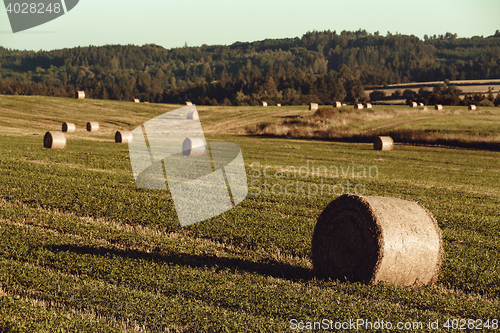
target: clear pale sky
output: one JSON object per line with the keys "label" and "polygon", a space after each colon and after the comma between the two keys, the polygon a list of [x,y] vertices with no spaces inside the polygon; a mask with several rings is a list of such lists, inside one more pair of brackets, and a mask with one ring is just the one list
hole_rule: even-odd
{"label": "clear pale sky", "polygon": [[221,44],[229,45],[237,41],[255,41],[270,38],[300,37],[308,31],[337,30],[335,31],[364,29],[371,33],[378,31],[385,36],[387,32],[414,35],[422,39],[424,35],[457,33],[458,37],[489,36],[500,30],[500,0],[431,0],[409,1],[393,0],[387,1],[365,0],[312,0],[306,1],[284,0],[255,0],[251,1],[235,0],[195,0],[173,1],[146,0],[138,1],[81,0],[75,8],[57,19],[26,31],[13,34],[4,5],[0,9],[0,46],[13,49],[28,50],[49,50],[79,46],[115,44],[129,44],[142,45],[152,43],[168,48],[181,47],[186,43],[190,46]]}

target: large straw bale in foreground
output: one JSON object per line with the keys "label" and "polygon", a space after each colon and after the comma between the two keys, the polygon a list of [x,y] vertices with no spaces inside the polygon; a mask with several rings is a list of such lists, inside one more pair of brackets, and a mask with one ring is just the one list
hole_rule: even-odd
{"label": "large straw bale in foreground", "polygon": [[394,142],[392,138],[388,136],[379,136],[374,139],[374,150],[384,150],[388,151],[393,150],[394,146]]}
{"label": "large straw bale in foreground", "polygon": [[50,131],[45,133],[44,138],[44,146],[45,148],[58,149],[65,149],[66,147],[66,139],[65,134],[61,132]]}
{"label": "large straw bale in foreground", "polygon": [[441,231],[432,215],[421,205],[415,202],[395,198],[371,196],[361,196],[346,194],[331,202],[320,215],[316,224],[312,241],[312,256],[315,274],[321,277],[373,284],[383,281],[405,286],[417,284],[432,284],[437,281],[443,252]]}

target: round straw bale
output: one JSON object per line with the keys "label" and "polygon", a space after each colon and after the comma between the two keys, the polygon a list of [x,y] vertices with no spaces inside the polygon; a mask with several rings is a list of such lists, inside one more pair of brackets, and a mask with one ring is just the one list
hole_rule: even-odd
{"label": "round straw bale", "polygon": [[338,101],[336,101],[333,103],[333,107],[335,108],[339,108],[342,107],[342,103]]}
{"label": "round straw bale", "polygon": [[435,110],[442,110],[443,108],[444,107],[440,104],[436,104],[435,106]]}
{"label": "round straw bale", "polygon": [[319,106],[318,103],[310,103],[309,106],[309,110],[316,111],[314,110],[318,110]]}
{"label": "round straw bale", "polygon": [[205,156],[206,152],[206,144],[204,140],[200,138],[186,138],[183,143],[182,146],[182,151],[184,156]]}
{"label": "round straw bale", "polygon": [[468,106],[468,110],[476,110],[476,105],[471,104],[471,105]]}
{"label": "round straw bale", "polygon": [[52,132],[50,131],[45,133],[44,138],[44,146],[45,148],[58,149],[65,149],[66,147],[66,138],[63,132]]}
{"label": "round straw bale", "polygon": [[87,122],[87,123],[86,127],[87,131],[92,132],[97,131],[99,130],[99,126],[98,122]]}
{"label": "round straw bale", "polygon": [[374,139],[374,150],[393,150],[394,144],[394,142],[392,138],[388,136],[379,136]]}
{"label": "round straw bale", "polygon": [[187,119],[196,120],[200,119],[199,118],[199,116],[197,110],[192,110],[187,113]]}
{"label": "round straw bale", "polygon": [[276,106],[281,107],[281,104],[279,103],[276,104],[278,105]]}
{"label": "round straw bale", "polygon": [[74,123],[66,123],[65,121],[62,125],[62,132],[74,132],[76,131],[76,127]]}
{"label": "round straw bale", "polygon": [[132,100],[136,103],[140,103],[140,100],[136,98],[135,98]]}
{"label": "round straw bale", "polygon": [[367,108],[372,108],[372,104],[370,103],[366,103],[363,105]]}
{"label": "round straw bale", "polygon": [[85,99],[85,92],[83,91],[77,91],[76,94],[76,98],[79,99]]}
{"label": "round straw bale", "polygon": [[115,134],[115,142],[118,143],[131,143],[132,141],[132,132],[130,131],[117,131]]}
{"label": "round straw bale", "polygon": [[412,107],[417,107],[417,102],[412,102],[414,101],[410,102],[409,106]]}
{"label": "round straw bale", "polygon": [[261,102],[261,103],[263,107],[267,107],[268,105],[268,103],[264,101]]}
{"label": "round straw bale", "polygon": [[363,109],[363,104],[359,103],[355,103],[357,104],[354,104],[354,108],[357,109]]}
{"label": "round straw bale", "polygon": [[432,215],[421,205],[415,202],[395,198],[371,196],[361,196],[346,194],[331,202],[319,216],[312,239],[312,257],[315,274],[320,277],[374,284],[383,281],[406,286],[417,284],[434,284],[437,280],[443,254],[441,231]]}
{"label": "round straw bale", "polygon": [[186,106],[190,106],[194,104],[190,101],[186,101],[185,104]]}

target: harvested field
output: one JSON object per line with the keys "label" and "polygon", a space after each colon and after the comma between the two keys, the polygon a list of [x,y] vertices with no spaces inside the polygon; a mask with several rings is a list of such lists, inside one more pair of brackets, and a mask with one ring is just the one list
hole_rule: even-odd
{"label": "harvested field", "polygon": [[[340,142],[244,135],[245,128],[266,121],[277,125],[284,120],[326,125],[329,116],[312,118],[308,106],[288,107],[199,107],[198,112],[208,142],[231,141],[242,148],[250,194],[239,205],[219,216],[184,228],[180,228],[170,191],[140,189],[134,183],[127,146],[114,143],[116,130],[133,129],[151,118],[182,106],[123,102],[16,96],[0,96],[0,178],[0,331],[25,332],[195,332],[288,332],[293,318],[307,323],[327,318],[341,322],[358,317],[368,321],[421,322],[423,326],[438,319],[441,332],[448,318],[480,318],[484,321],[498,317],[500,286],[500,218],[500,151],[399,144],[395,150],[383,155],[373,150],[372,143]],[[328,204],[343,192],[418,201],[432,213],[442,231],[444,254],[441,270],[435,285],[418,288],[396,286],[382,283],[373,286],[336,280],[320,279],[314,275],[311,253],[312,236],[318,217]],[[366,130],[399,119],[424,118],[395,128],[460,135],[498,137],[498,112],[491,108],[445,110],[441,113],[428,112],[429,118],[416,113],[405,114],[397,107],[374,107],[366,123],[351,107],[334,121],[354,131]],[[99,122],[104,132],[89,133],[82,131],[73,134],[66,149],[44,149],[41,143],[45,131],[59,130],[71,111],[71,121],[83,129],[88,118]],[[225,123],[224,132],[215,132],[220,123]]]}

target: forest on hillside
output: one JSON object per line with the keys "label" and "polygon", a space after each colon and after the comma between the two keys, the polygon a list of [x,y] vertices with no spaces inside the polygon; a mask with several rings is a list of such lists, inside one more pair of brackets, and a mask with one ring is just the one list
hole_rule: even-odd
{"label": "forest on hillside", "polygon": [[[500,78],[500,31],[489,37],[458,38],[456,34],[425,36],[423,40],[412,35],[368,33],[363,29],[355,32],[343,31],[308,32],[300,38],[274,39],[246,43],[238,42],[231,45],[206,45],[168,49],[152,44],[140,46],[128,45],[113,45],[80,47],[50,51],[24,51],[7,49],[0,46],[0,94],[41,95],[73,97],[76,90],[84,90],[90,99],[139,100],[159,103],[183,103],[188,100],[200,105],[256,105],[263,101],[292,105],[316,102],[329,105],[334,101],[359,102],[377,98],[376,94],[367,97],[363,87],[412,82]],[[459,89],[444,84],[439,88],[414,95],[413,99],[451,104],[464,103],[458,99]],[[478,99],[500,104],[500,96],[495,99],[491,96],[469,96],[469,100]]]}

